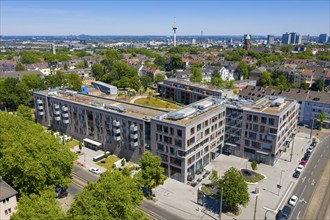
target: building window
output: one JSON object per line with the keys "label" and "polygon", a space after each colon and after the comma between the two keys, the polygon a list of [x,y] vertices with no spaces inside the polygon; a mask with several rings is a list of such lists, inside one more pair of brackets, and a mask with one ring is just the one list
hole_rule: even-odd
{"label": "building window", "polygon": [[173,139],[175,140],[174,143],[175,141],[174,145],[181,148],[182,146],[182,141],[179,139]]}
{"label": "building window", "polygon": [[182,130],[177,129],[179,130],[177,130],[177,135],[178,137],[182,137]]}
{"label": "building window", "polygon": [[245,146],[250,146],[250,141],[249,140],[245,140]]}
{"label": "building window", "polygon": [[273,118],[269,118],[269,125],[274,126],[275,124],[275,119]]}
{"label": "building window", "polygon": [[12,212],[10,207],[9,209],[5,210],[5,215],[7,215],[11,213]]}
{"label": "building window", "polygon": [[202,126],[200,125],[202,124],[198,124],[197,127],[197,132],[200,131]]}
{"label": "building window", "polygon": [[254,115],[253,118],[253,122],[258,122],[258,116]]}
{"label": "building window", "polygon": [[195,132],[195,127],[192,127],[190,130],[191,135],[193,135]]}
{"label": "building window", "polygon": [[164,129],[164,133],[168,133],[168,128],[169,127],[165,126],[162,128]]}
{"label": "building window", "polygon": [[267,124],[267,118],[265,117],[261,117],[261,123],[266,124]]}

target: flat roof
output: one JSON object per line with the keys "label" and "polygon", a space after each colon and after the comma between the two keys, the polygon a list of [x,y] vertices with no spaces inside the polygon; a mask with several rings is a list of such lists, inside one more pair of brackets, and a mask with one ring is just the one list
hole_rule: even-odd
{"label": "flat roof", "polygon": [[217,92],[222,92],[227,90],[220,89],[217,87],[208,85],[204,85],[200,83],[191,82],[189,81],[180,80],[175,78],[172,78],[164,80],[164,82],[171,82],[183,84],[190,86],[192,86],[198,88],[205,89]]}
{"label": "flat roof", "polygon": [[[82,104],[92,107],[101,109],[104,111],[114,112],[120,114],[126,115],[142,119],[146,117],[154,117],[168,112],[168,111],[160,109],[153,108],[122,101],[107,98],[97,97],[99,96],[86,95],[78,93],[73,94],[72,91],[64,90],[52,90],[53,94],[48,96],[56,97],[58,99],[75,103]],[[40,91],[35,93],[37,94],[48,95],[48,90]],[[119,111],[113,108],[104,108],[107,106],[111,106],[120,109],[125,109],[125,111]]]}

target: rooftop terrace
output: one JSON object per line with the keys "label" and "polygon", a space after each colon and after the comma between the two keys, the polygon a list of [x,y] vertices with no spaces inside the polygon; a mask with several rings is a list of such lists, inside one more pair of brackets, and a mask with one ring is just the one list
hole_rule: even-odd
{"label": "rooftop terrace", "polygon": [[[163,82],[173,82],[183,84],[189,86],[200,88],[207,89],[212,91],[221,92],[226,90],[219,89],[218,87],[217,87],[209,85],[204,85],[200,83],[191,82],[189,81],[180,80],[173,78],[171,78],[166,80]],[[165,84],[167,83],[163,83]]]}

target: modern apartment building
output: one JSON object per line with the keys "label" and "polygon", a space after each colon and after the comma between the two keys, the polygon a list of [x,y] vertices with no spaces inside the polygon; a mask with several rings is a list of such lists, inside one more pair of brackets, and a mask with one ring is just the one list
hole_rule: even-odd
{"label": "modern apartment building", "polygon": [[267,38],[267,44],[269,45],[273,45],[275,41],[274,40],[274,35],[268,35]]}
{"label": "modern apartment building", "polygon": [[99,149],[107,151],[124,158],[129,161],[138,162],[145,150],[150,150],[151,143],[150,118],[166,113],[166,111],[141,106],[125,102],[103,98],[95,96],[78,94],[76,92],[65,90],[50,90],[48,91],[42,91],[34,93],[35,107],[35,120],[42,125],[84,141],[87,147],[97,150]]}
{"label": "modern apartment building", "polygon": [[16,196],[18,192],[10,186],[0,177],[0,219],[3,220],[9,220],[11,215],[16,211],[17,204],[17,200]]}
{"label": "modern apartment building", "polygon": [[152,153],[160,156],[162,160],[162,164],[168,176],[183,182],[195,179],[195,174],[201,173],[203,168],[212,160],[219,156],[224,143],[225,127],[225,118],[226,108],[222,104],[223,100],[210,97],[198,102],[196,102],[181,109],[164,114],[151,119],[151,130],[155,132],[150,139],[153,144]]}
{"label": "modern apartment building", "polygon": [[233,96],[233,92],[230,90],[221,90],[213,86],[203,85],[199,83],[195,83],[187,81],[180,80],[174,79],[167,79],[162,83],[158,83],[158,92],[162,98],[171,98],[175,101],[186,105],[190,104],[205,98],[211,96],[218,98],[224,98]]}
{"label": "modern apartment building", "polygon": [[330,129],[330,97],[329,93],[325,92],[312,91],[310,90],[295,89],[279,90],[268,88],[249,86],[239,92],[239,98],[243,99],[252,100],[257,100],[263,97],[268,96],[280,96],[285,97],[288,99],[296,100],[300,104],[299,110],[299,114],[298,121],[303,124],[306,124],[312,126],[313,122],[316,123],[317,117],[321,112],[325,112],[327,114],[327,118],[325,122],[325,127]]}
{"label": "modern apartment building", "polygon": [[286,33],[282,35],[282,44],[286,45],[290,44],[291,40],[291,35],[288,33]]}
{"label": "modern apartment building", "polygon": [[211,96],[174,111],[166,111],[116,100],[81,94],[67,90],[56,89],[34,93],[35,107],[35,120],[45,126],[64,133],[84,142],[86,147],[107,151],[133,162],[138,162],[143,153],[148,150],[161,157],[166,174],[172,178],[182,182],[193,180],[209,162],[219,156],[224,149],[232,154],[272,165],[276,162],[284,148],[288,146],[289,141],[295,129],[298,115],[298,104],[294,101],[265,97],[257,102],[228,99],[221,99]]}
{"label": "modern apartment building", "polygon": [[319,37],[319,41],[317,42],[322,43],[326,43],[327,41],[327,34],[320,34]]}
{"label": "modern apartment building", "polygon": [[297,125],[299,106],[297,102],[292,100],[288,100],[280,97],[264,97],[255,102],[244,101],[234,100],[236,101],[227,102],[226,119],[226,131],[224,152],[233,154],[237,156],[246,158],[270,165],[274,165],[281,155],[282,151],[289,147],[291,141]]}

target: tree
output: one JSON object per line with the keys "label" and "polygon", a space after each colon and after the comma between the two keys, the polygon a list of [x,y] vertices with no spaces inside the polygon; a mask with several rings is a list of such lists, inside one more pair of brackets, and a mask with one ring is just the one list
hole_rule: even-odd
{"label": "tree", "polygon": [[256,170],[257,168],[257,162],[256,161],[252,161],[251,166],[252,170]]}
{"label": "tree", "polygon": [[196,67],[197,66],[193,66],[190,70],[192,74],[190,78],[190,81],[193,82],[201,82],[203,78],[202,72],[201,72],[200,68]]}
{"label": "tree", "polygon": [[63,67],[65,69],[63,70],[68,70],[68,65],[65,63]]}
{"label": "tree", "polygon": [[309,87],[309,85],[304,81],[302,81],[299,87],[300,89],[307,90]]}
{"label": "tree", "polygon": [[0,168],[0,172],[3,177],[13,188],[17,189],[20,193],[30,195],[28,194],[36,193],[47,188],[55,185],[62,186],[68,186],[71,181],[70,175],[73,169],[73,162],[76,156],[67,147],[60,144],[57,139],[50,134],[45,132],[42,126],[31,121],[26,120],[21,117],[9,114],[5,112],[0,112]]}
{"label": "tree", "polygon": [[137,92],[138,92],[141,87],[141,83],[139,78],[138,76],[134,76],[134,77],[130,79],[129,87],[133,89]]}
{"label": "tree", "polygon": [[170,57],[170,61],[169,66],[171,70],[181,69],[182,67],[182,60],[181,56],[177,55],[171,55]]}
{"label": "tree", "polygon": [[225,81],[226,83],[226,89],[231,89],[231,90],[235,89],[234,80],[228,80],[230,81]]}
{"label": "tree", "polygon": [[157,73],[154,78],[154,82],[156,83],[163,82],[165,78],[165,76],[163,74],[159,73]]}
{"label": "tree", "polygon": [[322,111],[317,117],[317,120],[319,124],[319,127],[321,130],[324,125],[324,123],[327,119],[327,114],[326,113]]}
{"label": "tree", "polygon": [[34,194],[27,195],[23,195],[19,200],[18,205],[18,211],[13,214],[10,219],[13,220],[39,219],[65,219],[65,214],[57,204],[55,198],[55,194],[53,186],[52,188],[39,192],[40,195]]}
{"label": "tree", "polygon": [[311,89],[311,90],[316,91],[323,91],[324,89],[324,80],[322,78],[318,78],[320,79],[317,79],[315,83],[312,84]]}
{"label": "tree", "polygon": [[219,180],[218,172],[216,170],[212,169],[211,174],[209,178],[213,186],[216,186],[218,184]]}
{"label": "tree", "polygon": [[238,66],[237,66],[236,70],[239,74],[240,78],[242,75],[244,79],[248,79],[249,74],[249,70],[248,65],[244,62],[239,62]]}
{"label": "tree", "polygon": [[30,97],[29,98],[28,91],[28,87],[24,84],[20,83],[19,79],[9,77],[11,78],[8,78],[0,79],[0,102],[2,103],[3,107],[9,108],[11,110],[16,110],[20,104],[27,104],[28,101]]}
{"label": "tree", "polygon": [[211,80],[211,85],[220,87],[221,89],[223,86],[223,84],[224,82],[221,77],[212,77]]}
{"label": "tree", "polygon": [[161,56],[157,56],[154,61],[154,65],[155,63],[159,68],[164,69],[164,67],[166,63],[166,62],[165,58]]}
{"label": "tree", "polygon": [[25,51],[20,54],[21,58],[21,62],[24,64],[31,64],[40,62],[39,57],[36,53],[28,52],[30,51]]}
{"label": "tree", "polygon": [[279,73],[275,73],[274,76],[276,78],[275,81],[275,85],[278,90],[284,90],[288,88],[287,81],[287,77],[281,72]]}
{"label": "tree", "polygon": [[66,88],[67,88],[71,90],[78,91],[80,92],[82,87],[82,83],[81,79],[79,75],[75,73],[69,73],[71,74],[66,74],[65,76],[65,80],[66,84],[65,82]]}
{"label": "tree", "polygon": [[92,67],[91,72],[92,70],[92,75],[97,79],[95,80],[100,80],[104,74],[103,66],[101,64],[95,63],[97,64],[93,64]]}
{"label": "tree", "polygon": [[44,84],[42,80],[39,75],[31,73],[24,75],[21,80],[21,83],[24,83],[29,89],[29,90],[33,91],[42,90],[44,88]]}
{"label": "tree", "polygon": [[153,188],[163,184],[167,177],[163,175],[164,170],[165,169],[161,167],[161,161],[160,157],[152,155],[150,151],[146,151],[143,155],[138,164],[141,166],[141,171],[135,175],[137,182],[147,190],[147,196],[150,196]]}
{"label": "tree", "polygon": [[24,105],[19,105],[17,111],[17,115],[27,120],[33,121],[31,109],[28,107]]}
{"label": "tree", "polygon": [[82,193],[77,195],[75,199],[67,213],[67,219],[80,219],[84,220],[95,219],[147,219],[142,212],[136,209],[137,206],[142,204],[143,194],[138,188],[137,185],[130,176],[124,175],[119,170],[113,170],[111,171],[107,171],[102,174],[97,182],[90,183],[84,188]]}
{"label": "tree", "polygon": [[249,195],[248,186],[241,174],[239,170],[233,167],[230,167],[224,174],[219,181],[218,186],[218,192],[217,194],[220,198],[221,192],[221,188],[223,188],[223,201],[225,205],[225,207],[236,212],[238,208],[238,205],[243,205],[245,208],[249,201]]}
{"label": "tree", "polygon": [[262,86],[271,86],[272,84],[272,73],[268,72],[261,72],[259,81],[259,85]]}
{"label": "tree", "polygon": [[149,86],[150,87],[152,83],[152,79],[148,76],[144,76],[140,78],[141,84],[144,89],[145,92]]}
{"label": "tree", "polygon": [[63,87],[65,84],[65,78],[64,74],[60,71],[57,71],[55,75],[49,75],[45,77],[44,82],[47,88],[52,88]]}
{"label": "tree", "polygon": [[15,71],[23,71],[27,70],[27,67],[25,66],[21,63],[17,63],[15,67]]}

